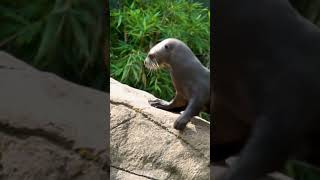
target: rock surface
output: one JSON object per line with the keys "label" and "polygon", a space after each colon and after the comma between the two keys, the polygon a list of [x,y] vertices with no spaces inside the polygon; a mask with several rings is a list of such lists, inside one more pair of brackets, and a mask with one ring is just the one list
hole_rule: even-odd
{"label": "rock surface", "polygon": [[106,135],[108,122],[107,121],[109,107],[108,96],[106,93],[95,90],[66,81],[53,74],[39,71],[4,52],[0,52],[0,97],[1,101],[0,106],[0,179],[5,180],[39,180],[46,179],[50,180],[61,179],[71,179],[78,180],[91,179],[96,180],[109,179],[109,174],[108,169],[102,168],[107,165],[108,157],[107,144],[108,144]]}
{"label": "rock surface", "polygon": [[176,131],[173,127],[173,123],[179,115],[152,107],[148,104],[148,100],[156,98],[152,95],[143,91],[129,87],[110,78],[111,123],[111,135],[111,180],[129,179],[185,179],[208,180],[210,171],[209,163],[210,141],[210,132],[209,123],[204,121],[199,118],[194,118],[183,132]]}
{"label": "rock surface", "polygon": [[[227,158],[225,162],[227,163],[226,164],[225,166],[220,165],[210,166],[211,178],[209,179],[218,180],[223,179],[220,177],[223,177],[224,173],[227,172],[228,168],[233,166],[236,161],[237,161],[239,157],[238,156],[234,156]],[[268,176],[258,179],[261,180],[294,180],[293,178],[289,177],[286,175],[282,173],[278,172],[274,172],[267,175]]]}

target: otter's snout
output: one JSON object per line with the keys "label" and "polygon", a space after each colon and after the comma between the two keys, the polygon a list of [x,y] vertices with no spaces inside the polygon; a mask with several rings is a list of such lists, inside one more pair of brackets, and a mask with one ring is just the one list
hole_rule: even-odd
{"label": "otter's snout", "polygon": [[150,63],[153,63],[150,61],[154,61],[155,55],[156,54],[150,53],[149,53],[144,61],[144,65],[146,66]]}
{"label": "otter's snout", "polygon": [[153,53],[149,53],[144,61],[144,63],[145,67],[146,67],[151,70],[157,70],[155,69],[159,68],[159,66],[156,60],[156,55]]}
{"label": "otter's snout", "polygon": [[148,56],[148,58],[153,59],[155,58],[155,55],[153,53],[149,53]]}

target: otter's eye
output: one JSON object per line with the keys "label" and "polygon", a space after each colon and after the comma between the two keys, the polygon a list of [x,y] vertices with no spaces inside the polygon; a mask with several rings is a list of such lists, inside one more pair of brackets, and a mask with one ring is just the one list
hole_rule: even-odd
{"label": "otter's eye", "polygon": [[165,49],[168,49],[169,48],[168,45],[165,45]]}

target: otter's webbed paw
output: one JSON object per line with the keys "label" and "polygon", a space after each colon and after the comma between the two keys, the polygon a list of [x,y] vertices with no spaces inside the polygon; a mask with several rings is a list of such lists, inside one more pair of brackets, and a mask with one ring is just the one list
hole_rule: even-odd
{"label": "otter's webbed paw", "polygon": [[150,100],[148,101],[151,106],[155,107],[160,109],[167,110],[168,104],[164,101],[160,99],[156,99],[154,100]]}
{"label": "otter's webbed paw", "polygon": [[178,130],[184,130],[186,126],[189,121],[189,120],[184,118],[180,116],[174,123],[173,127]]}

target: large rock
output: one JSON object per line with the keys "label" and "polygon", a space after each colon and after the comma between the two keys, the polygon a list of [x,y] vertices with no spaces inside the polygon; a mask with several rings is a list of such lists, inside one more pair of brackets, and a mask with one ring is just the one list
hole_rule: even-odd
{"label": "large rock", "polygon": [[[225,161],[227,161],[227,165],[218,165],[212,166],[210,167],[211,177],[210,179],[213,180],[220,180],[224,178],[222,178],[229,169],[231,165],[232,166],[238,157],[230,157]],[[268,176],[261,178],[258,179],[260,180],[295,180],[282,173],[278,172],[272,172],[274,173],[270,173]]]}
{"label": "large rock", "polygon": [[107,144],[108,114],[109,107],[108,96],[106,93],[81,86],[64,80],[53,74],[39,71],[19,60],[3,52],[0,52],[0,166],[0,179],[7,180],[40,180],[47,179],[51,180],[60,179],[72,179],[79,180],[90,179],[105,180],[109,178],[108,168],[102,168],[107,165],[108,157]]}
{"label": "large rock", "polygon": [[148,99],[154,99],[154,96],[141,90],[135,89],[111,79],[110,80],[111,122],[111,180],[129,179],[185,179],[208,180],[210,169],[209,165],[210,139],[210,132],[209,123],[199,118],[194,118],[192,122],[188,124],[186,129],[182,132],[178,131],[173,128],[173,124],[179,115],[151,107],[148,103]]}

